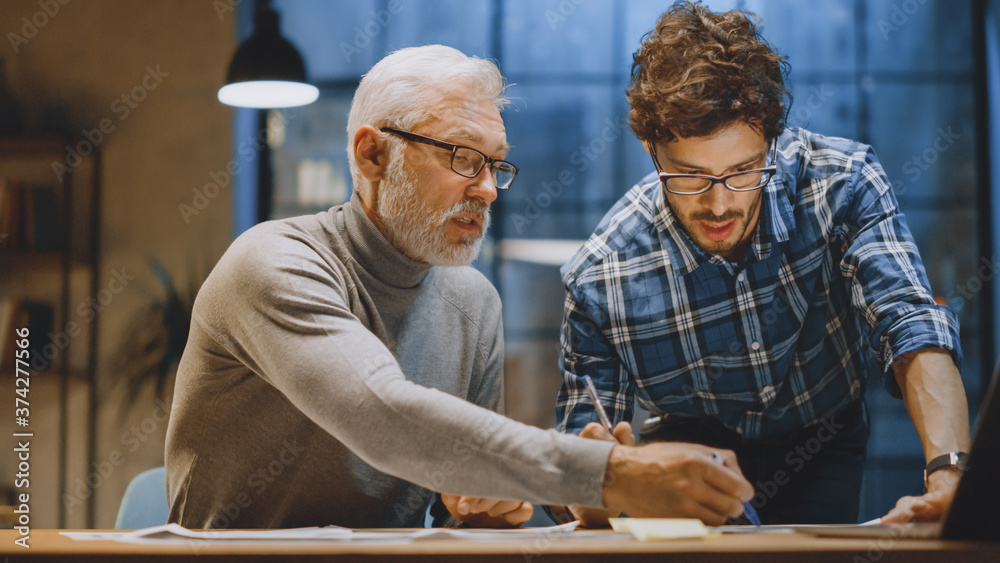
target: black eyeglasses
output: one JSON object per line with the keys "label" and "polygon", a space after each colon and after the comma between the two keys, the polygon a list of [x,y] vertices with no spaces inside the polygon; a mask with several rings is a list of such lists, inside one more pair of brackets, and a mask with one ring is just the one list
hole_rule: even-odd
{"label": "black eyeglasses", "polygon": [[775,160],[776,156],[776,139],[775,139],[771,161],[769,166],[762,168],[748,170],[720,176],[697,174],[666,173],[661,171],[656,157],[654,148],[652,143],[646,143],[660,179],[665,189],[671,193],[683,195],[695,195],[703,193],[709,190],[717,183],[722,183],[727,189],[737,192],[744,192],[756,190],[765,186],[776,172]]}
{"label": "black eyeglasses", "polygon": [[451,151],[451,169],[459,175],[469,178],[475,178],[487,164],[489,165],[492,178],[497,189],[507,189],[512,183],[518,171],[517,167],[508,161],[491,158],[478,150],[468,147],[449,143],[428,137],[383,126],[380,131],[395,134],[409,141],[422,143]]}

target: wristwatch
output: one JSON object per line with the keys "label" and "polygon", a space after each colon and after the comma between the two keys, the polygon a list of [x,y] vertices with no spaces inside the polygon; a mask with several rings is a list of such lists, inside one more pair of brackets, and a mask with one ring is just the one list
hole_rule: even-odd
{"label": "wristwatch", "polygon": [[938,470],[944,468],[952,467],[957,468],[960,472],[966,469],[967,454],[963,452],[949,452],[933,459],[927,464],[924,473],[924,482],[926,488],[929,475]]}

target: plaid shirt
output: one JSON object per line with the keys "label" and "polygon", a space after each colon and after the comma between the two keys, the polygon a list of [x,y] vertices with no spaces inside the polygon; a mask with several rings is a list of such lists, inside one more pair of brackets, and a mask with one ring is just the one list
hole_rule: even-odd
{"label": "plaid shirt", "polygon": [[[696,247],[665,203],[664,191],[656,175],[647,176],[610,210],[584,246],[561,271],[567,294],[561,337],[563,385],[557,400],[557,427],[575,433],[597,418],[579,377],[589,374],[613,423],[632,419],[633,397],[651,412],[713,416],[748,439],[778,438],[841,411],[862,399],[869,370],[887,371],[893,359],[906,352],[935,347],[949,349],[960,364],[957,318],[948,308],[935,304],[921,259],[884,172],[870,146],[790,128],[778,139],[777,173],[764,190],[758,227],[746,256],[737,265]],[[900,396],[891,372],[883,377],[890,394]]]}

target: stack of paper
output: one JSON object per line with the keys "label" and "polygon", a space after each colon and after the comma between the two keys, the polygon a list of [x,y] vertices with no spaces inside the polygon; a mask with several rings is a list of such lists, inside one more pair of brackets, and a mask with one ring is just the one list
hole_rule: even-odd
{"label": "stack of paper", "polygon": [[717,531],[711,531],[698,519],[674,518],[609,518],[613,529],[617,532],[631,532],[635,538],[641,541],[711,537],[722,535]]}

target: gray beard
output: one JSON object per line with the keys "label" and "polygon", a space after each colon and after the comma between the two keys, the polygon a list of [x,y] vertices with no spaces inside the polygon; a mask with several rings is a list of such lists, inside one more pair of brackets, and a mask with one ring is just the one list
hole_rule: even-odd
{"label": "gray beard", "polygon": [[[399,250],[412,259],[436,266],[458,266],[470,264],[478,255],[482,245],[484,235],[490,224],[489,204],[477,199],[459,203],[444,211],[435,212],[418,197],[416,191],[417,182],[405,168],[401,157],[387,167],[385,177],[380,186],[376,212],[385,229],[388,240]],[[471,213],[483,215],[482,233],[478,235],[464,235],[457,244],[450,243],[444,231],[444,226],[457,213]]]}

